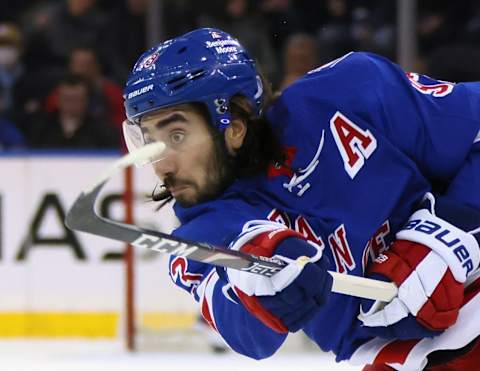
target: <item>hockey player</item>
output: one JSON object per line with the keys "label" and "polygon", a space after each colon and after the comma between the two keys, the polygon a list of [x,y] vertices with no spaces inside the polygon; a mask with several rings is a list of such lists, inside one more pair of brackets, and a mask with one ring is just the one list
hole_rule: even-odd
{"label": "hockey player", "polygon": [[[162,141],[168,146],[161,158],[152,165],[162,185],[153,196],[157,201],[175,199],[174,210],[181,224],[174,235],[263,256],[277,256],[289,265],[270,279],[172,256],[169,271],[175,283],[192,294],[205,319],[234,351],[259,360],[275,353],[289,333],[301,330],[324,351],[334,351],[337,361],[349,360],[354,364],[366,364],[365,370],[474,370],[480,363],[480,322],[476,316],[480,308],[478,269],[480,260],[480,84],[444,82],[413,73],[404,73],[398,66],[381,57],[366,53],[351,53],[314,70],[289,87],[273,103],[268,88],[244,48],[231,36],[216,29],[199,29],[151,48],[137,60],[125,89],[125,104],[128,120],[124,125],[125,138],[130,148],[152,141]],[[326,270],[396,282],[399,294],[388,304],[331,293],[331,279]],[[302,255],[310,258],[307,264],[300,263]]]}

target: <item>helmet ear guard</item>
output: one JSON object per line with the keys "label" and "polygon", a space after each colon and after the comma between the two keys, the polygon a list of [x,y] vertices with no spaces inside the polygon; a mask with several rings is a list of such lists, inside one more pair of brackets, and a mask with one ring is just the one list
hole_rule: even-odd
{"label": "helmet ear guard", "polygon": [[205,104],[209,112],[213,124],[220,130],[224,130],[231,123],[231,115],[229,111],[229,103],[232,96],[240,94],[248,100],[255,115],[260,115],[263,95],[263,87],[254,62],[239,42],[227,33],[214,29],[204,28],[195,30],[182,36],[164,42],[144,53],[136,63],[128,80],[124,93],[126,113],[128,118],[131,122],[138,123],[141,117],[147,113],[160,109],[181,104],[197,102]]}
{"label": "helmet ear guard", "polygon": [[211,107],[207,107],[211,113],[212,108],[215,110],[217,125],[220,130],[224,130],[227,126],[228,127],[231,121],[231,116],[229,108],[229,99],[226,97],[220,97],[213,100],[213,107]]}

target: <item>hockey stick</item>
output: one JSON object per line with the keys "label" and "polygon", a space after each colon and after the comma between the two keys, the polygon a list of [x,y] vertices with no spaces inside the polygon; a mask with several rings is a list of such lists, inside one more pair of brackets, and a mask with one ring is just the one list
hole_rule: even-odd
{"label": "hockey stick", "polygon": [[[139,248],[147,248],[159,252],[166,253],[217,266],[236,269],[269,277],[281,270],[287,264],[277,259],[251,255],[237,251],[220,248],[204,243],[190,241],[164,233],[138,227],[134,225],[121,223],[99,216],[95,209],[96,200],[102,189],[113,174],[143,159],[159,156],[166,146],[162,143],[158,142],[147,145],[136,151],[126,155],[115,162],[93,185],[82,192],[76,200],[68,212],[65,221],[66,226],[73,230],[85,232],[128,243]],[[361,277],[330,272],[333,277],[333,292],[389,302],[397,293],[397,288],[394,284]]]}

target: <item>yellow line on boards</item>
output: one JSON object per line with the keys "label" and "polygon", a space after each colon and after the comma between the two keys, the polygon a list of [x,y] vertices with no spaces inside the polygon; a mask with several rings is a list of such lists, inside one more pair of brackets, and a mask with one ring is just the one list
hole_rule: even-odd
{"label": "yellow line on boards", "polygon": [[118,335],[119,315],[117,312],[0,312],[0,337],[115,337]]}
{"label": "yellow line on boards", "polygon": [[195,313],[187,312],[146,312],[141,314],[140,319],[140,327],[145,329],[161,331],[164,330],[182,330],[191,329],[197,321],[199,314]]}
{"label": "yellow line on boards", "polygon": [[[84,337],[91,338],[100,337],[113,338],[118,337],[121,319],[120,313],[116,312],[0,312],[0,338],[11,337]],[[142,312],[137,315],[138,320],[137,324],[139,328],[153,331],[184,330],[191,329],[198,319],[198,314],[190,312]]]}

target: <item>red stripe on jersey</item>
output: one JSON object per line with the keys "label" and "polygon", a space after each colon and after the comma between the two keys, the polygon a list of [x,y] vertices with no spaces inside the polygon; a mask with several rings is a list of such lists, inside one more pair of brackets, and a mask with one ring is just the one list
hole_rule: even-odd
{"label": "red stripe on jersey", "polygon": [[218,331],[210,314],[210,310],[208,305],[207,300],[203,300],[201,311],[203,317],[210,326],[210,327],[216,331]]}
{"label": "red stripe on jersey", "polygon": [[459,371],[478,370],[480,362],[480,342],[477,338],[476,343],[470,351],[465,354],[458,357],[452,360],[447,363],[441,365],[430,367],[429,366],[428,371]]}
{"label": "red stripe on jersey", "polygon": [[[201,309],[201,313],[206,322],[210,325],[211,328],[218,332],[218,331],[213,320],[207,298],[207,297],[206,293],[205,295],[202,302]],[[209,286],[208,285],[210,280],[213,275],[210,275],[207,282],[205,287]],[[206,288],[205,289],[206,292]]]}
{"label": "red stripe on jersey", "polygon": [[387,363],[391,364],[394,363],[403,364],[412,348],[421,340],[418,339],[411,340],[407,340],[403,341],[398,340],[388,344],[383,348],[380,351],[377,355],[374,361],[374,364],[383,364]]}
{"label": "red stripe on jersey", "polygon": [[[401,341],[395,341],[388,344],[379,351],[373,363],[375,364],[396,363],[403,364],[412,349],[421,339],[413,339],[415,340]],[[480,276],[466,288],[464,300],[462,306],[466,304],[480,292]],[[461,371],[466,370],[467,368],[453,368],[450,370]],[[433,371],[444,371],[439,367],[430,369]],[[455,360],[451,363],[457,365]],[[468,354],[472,356],[473,351]],[[480,341],[477,346],[477,349],[480,345]],[[464,356],[459,358],[463,360]],[[468,357],[469,361],[472,357]]]}
{"label": "red stripe on jersey", "polygon": [[237,288],[234,288],[236,294],[248,311],[255,315],[255,317],[261,321],[261,322],[275,331],[282,334],[288,333],[288,329],[279,318],[276,317],[262,306],[256,296],[250,296],[246,294]]}

